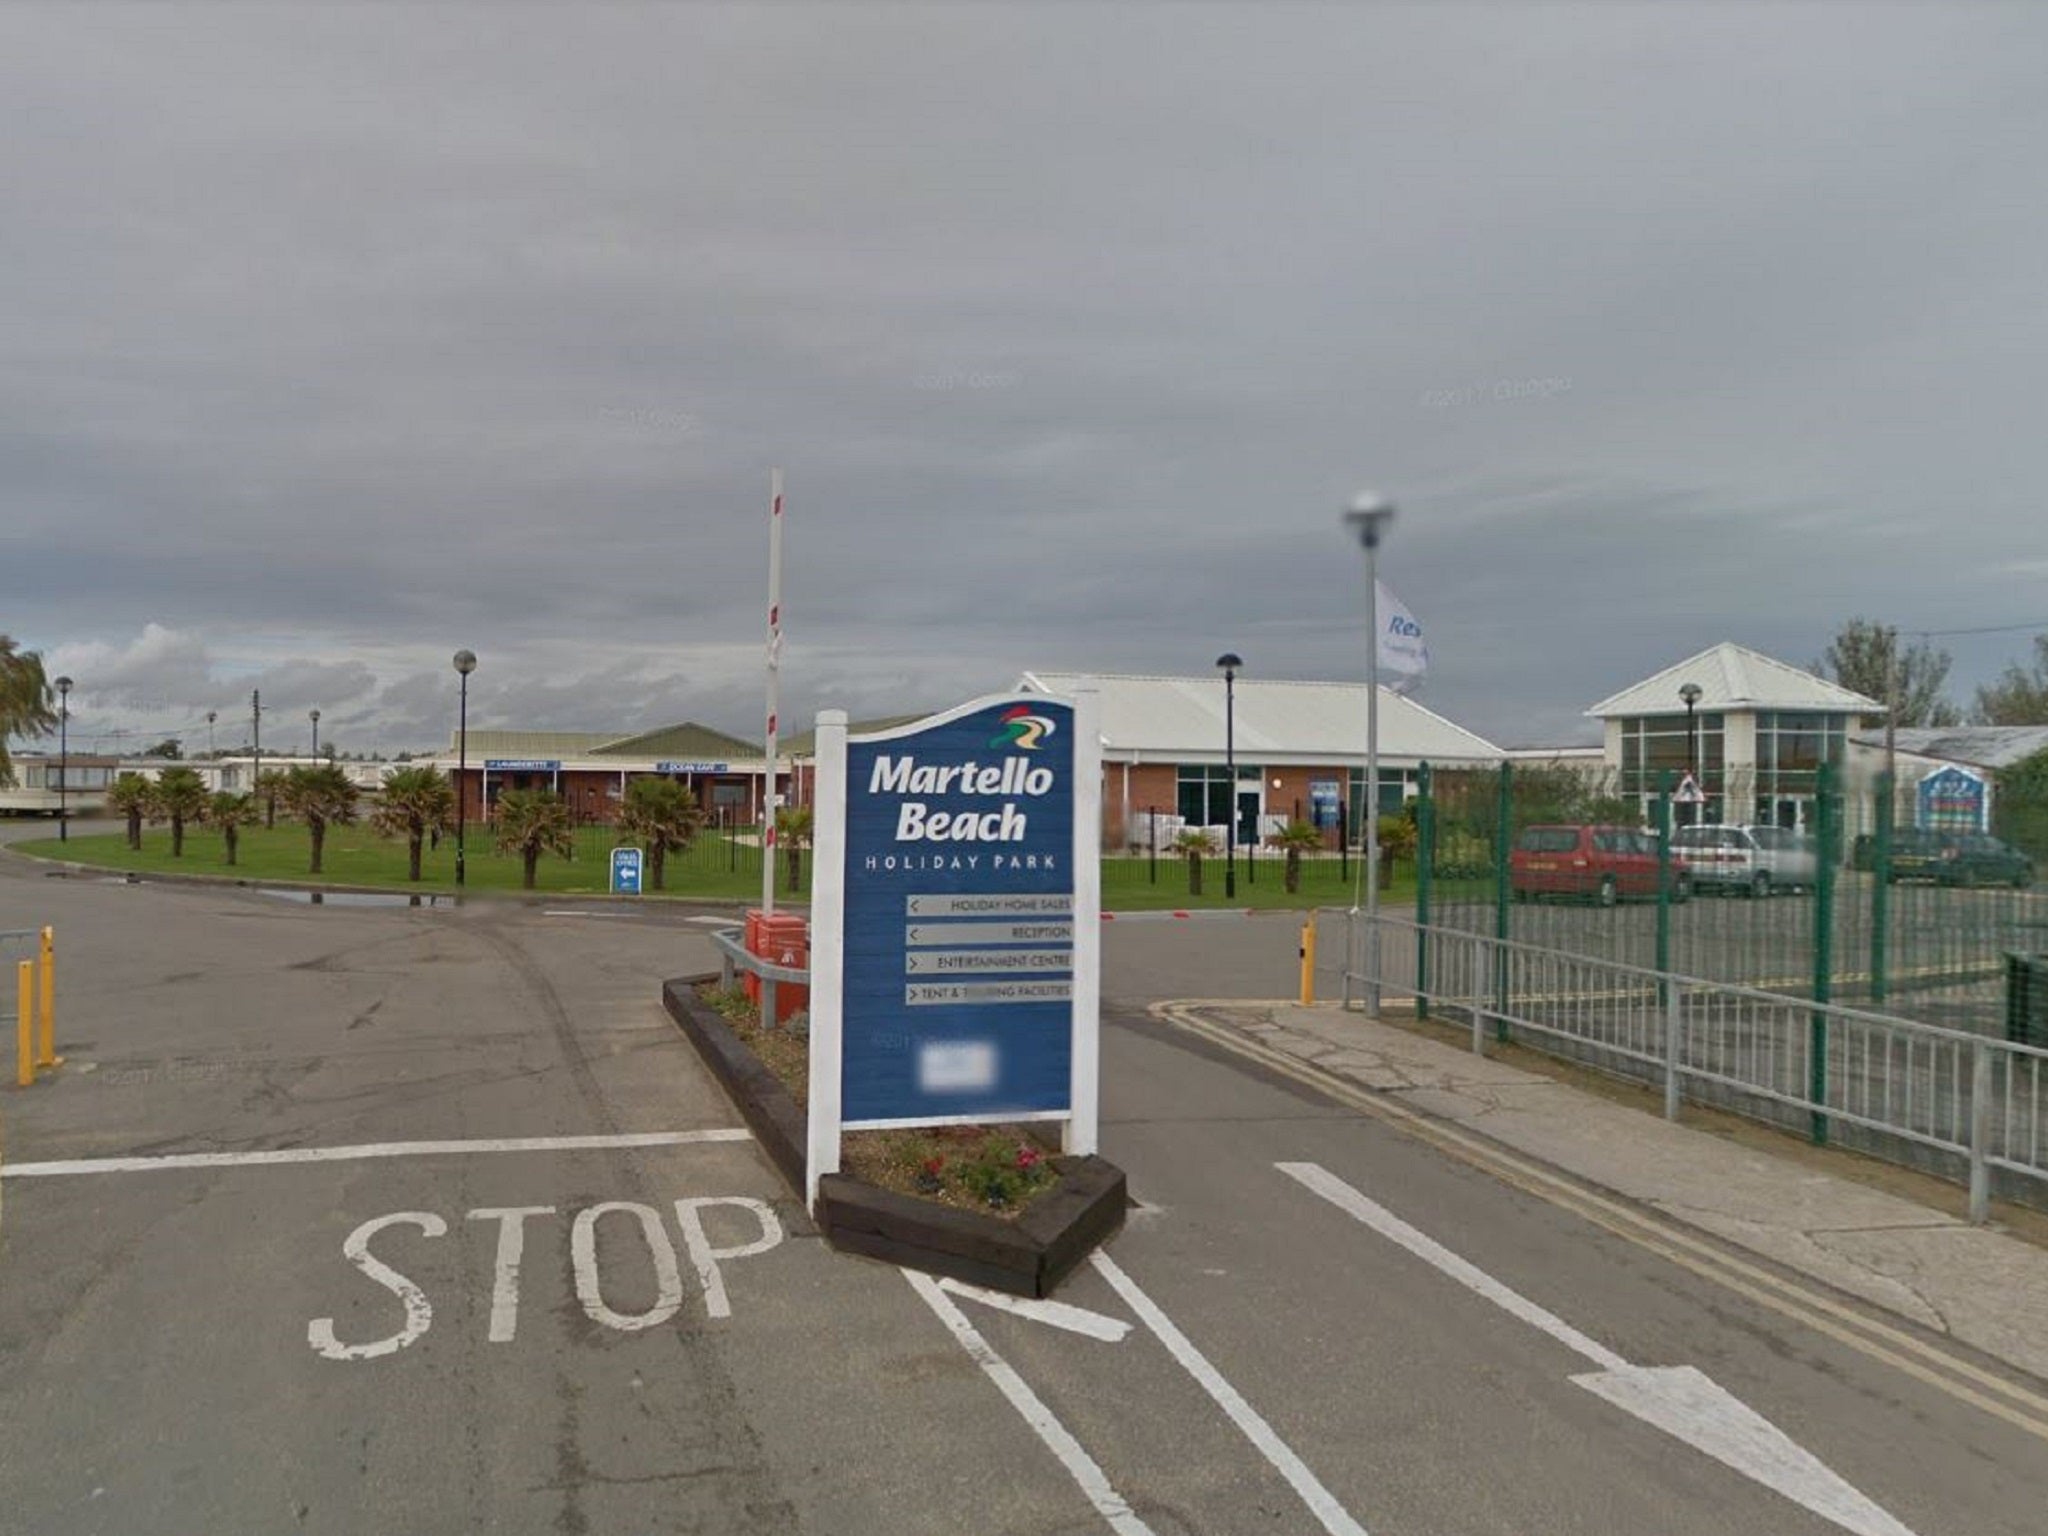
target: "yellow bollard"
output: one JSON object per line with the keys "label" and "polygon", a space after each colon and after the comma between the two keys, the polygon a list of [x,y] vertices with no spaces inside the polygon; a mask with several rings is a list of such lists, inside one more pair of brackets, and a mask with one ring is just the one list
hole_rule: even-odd
{"label": "yellow bollard", "polygon": [[1314,977],[1316,934],[1315,918],[1312,913],[1302,927],[1300,953],[1301,962],[1300,985],[1300,1003],[1305,1006],[1314,1003]]}
{"label": "yellow bollard", "polygon": [[54,929],[46,925],[41,931],[40,963],[41,985],[40,997],[41,1047],[37,1062],[38,1068],[47,1069],[61,1066],[65,1060],[55,1053],[54,1008]]}
{"label": "yellow bollard", "polygon": [[32,961],[25,960],[18,962],[17,1087],[31,1087],[35,1080],[34,1049],[34,966]]}

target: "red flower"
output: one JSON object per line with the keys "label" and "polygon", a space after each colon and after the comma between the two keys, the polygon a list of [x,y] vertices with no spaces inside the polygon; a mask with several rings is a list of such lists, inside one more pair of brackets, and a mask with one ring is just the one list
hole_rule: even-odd
{"label": "red flower", "polygon": [[944,1165],[944,1157],[935,1156],[925,1160],[922,1165],[924,1172],[935,1177],[943,1171]]}
{"label": "red flower", "polygon": [[1025,1146],[1019,1149],[1017,1160],[1018,1169],[1027,1171],[1038,1165],[1042,1160],[1042,1154],[1035,1146]]}

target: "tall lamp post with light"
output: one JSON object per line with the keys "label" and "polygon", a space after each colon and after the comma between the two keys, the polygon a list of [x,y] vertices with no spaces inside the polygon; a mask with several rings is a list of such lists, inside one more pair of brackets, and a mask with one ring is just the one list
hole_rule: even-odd
{"label": "tall lamp post with light", "polygon": [[[1681,686],[1678,694],[1685,705],[1687,714],[1687,775],[1696,791],[1703,792],[1697,751],[1696,706],[1703,692],[1699,685],[1688,682]],[[1686,815],[1687,825],[1695,825],[1700,819],[1700,802],[1691,802]]]}
{"label": "tall lamp post with light", "polygon": [[459,888],[465,885],[466,773],[466,713],[467,681],[477,664],[477,658],[471,650],[463,649],[454,654],[453,664],[460,677],[460,695],[457,800],[457,837],[455,871],[455,883]]}
{"label": "tall lamp post with light", "polygon": [[1234,851],[1237,815],[1237,784],[1234,756],[1234,676],[1244,664],[1239,656],[1230,651],[1217,659],[1216,666],[1223,674],[1226,685],[1226,770],[1228,782],[1226,822],[1226,899],[1235,899]]}
{"label": "tall lamp post with light", "polygon": [[54,682],[60,697],[60,766],[58,784],[59,804],[60,842],[68,841],[68,695],[75,683],[69,676],[60,676]]}
{"label": "tall lamp post with light", "polygon": [[311,755],[317,764],[319,754],[318,727],[321,716],[319,708],[314,708],[309,711],[309,716],[311,724]]}
{"label": "tall lamp post with light", "polygon": [[1381,996],[1381,939],[1379,927],[1379,869],[1377,824],[1379,812],[1378,749],[1378,669],[1380,643],[1376,570],[1378,546],[1396,511],[1392,502],[1374,492],[1360,492],[1344,515],[1344,522],[1355,531],[1365,551],[1367,612],[1369,638],[1367,652],[1368,713],[1364,824],[1364,849],[1368,943],[1367,1011],[1370,1016],[1378,1016]]}

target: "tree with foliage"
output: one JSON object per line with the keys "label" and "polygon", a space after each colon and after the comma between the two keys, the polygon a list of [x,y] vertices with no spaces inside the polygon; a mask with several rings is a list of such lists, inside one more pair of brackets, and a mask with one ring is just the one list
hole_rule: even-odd
{"label": "tree with foliage", "polygon": [[370,816],[372,826],[383,835],[402,836],[407,840],[409,879],[416,882],[422,878],[422,849],[428,837],[452,828],[456,809],[454,789],[445,775],[432,766],[400,768],[387,774]]}
{"label": "tree with foliage", "polygon": [[8,737],[34,738],[56,730],[59,716],[51,701],[51,694],[39,652],[20,650],[12,637],[0,633],[0,787],[15,782],[6,744]]}
{"label": "tree with foliage", "polygon": [[254,794],[263,804],[266,829],[274,829],[278,805],[284,794],[288,781],[288,774],[282,770],[273,769],[260,771],[254,781]]}
{"label": "tree with foliage", "polygon": [[2038,860],[2048,860],[2048,749],[2043,749],[1996,773],[1995,830],[2005,840],[2024,849]]}
{"label": "tree with foliage", "polygon": [[359,791],[340,768],[329,765],[318,767],[294,767],[285,777],[281,798],[289,811],[302,819],[308,828],[311,850],[309,873],[323,874],[324,839],[329,824],[347,825],[354,822]]}
{"label": "tree with foliage", "polygon": [[510,789],[501,794],[496,807],[496,848],[501,853],[519,853],[523,863],[523,888],[535,889],[538,860],[544,852],[567,858],[573,855],[574,841],[570,809],[561,796],[550,791]]}
{"label": "tree with foliage", "polygon": [[1960,712],[1942,696],[1952,662],[1952,656],[1923,639],[1901,648],[1897,628],[1859,617],[1850,618],[1835,635],[1822,659],[1810,669],[1846,688],[1891,707],[1896,727],[1948,727],[1960,723]]}
{"label": "tree with foliage", "polygon": [[1213,836],[1207,829],[1184,827],[1176,836],[1170,846],[1170,852],[1184,857],[1188,862],[1189,894],[1196,896],[1202,895],[1202,860],[1205,855],[1212,856],[1217,851]]}
{"label": "tree with foliage", "polygon": [[776,812],[776,836],[778,845],[785,850],[787,888],[792,894],[802,891],[802,853],[812,843],[815,829],[814,812],[809,806],[783,807]]}
{"label": "tree with foliage", "polygon": [[1394,815],[1382,815],[1377,823],[1376,834],[1383,881],[1390,881],[1396,859],[1414,859],[1419,845],[1419,824],[1407,814]]}
{"label": "tree with foliage", "polygon": [[168,820],[172,833],[172,857],[181,857],[186,822],[202,820],[208,805],[208,791],[197,771],[189,767],[179,766],[164,769],[153,786],[151,813],[153,820]]}
{"label": "tree with foliage", "polygon": [[142,845],[142,830],[144,819],[151,816],[155,787],[151,780],[135,772],[122,772],[108,790],[108,806],[125,817],[128,849],[139,851]]}
{"label": "tree with foliage", "polygon": [[144,750],[140,755],[144,757],[171,760],[181,760],[183,756],[181,744],[177,738],[167,738]]}
{"label": "tree with foliage", "polygon": [[2037,634],[2033,641],[2034,653],[2031,665],[2009,665],[1997,682],[1980,687],[1976,696],[1974,712],[1978,722],[1989,725],[2048,725],[2048,634]]}
{"label": "tree with foliage", "polygon": [[1296,818],[1288,823],[1268,840],[1285,851],[1284,889],[1291,895],[1299,891],[1302,856],[1304,852],[1318,849],[1322,846],[1323,834],[1312,822]]}
{"label": "tree with foliage", "polygon": [[206,805],[204,820],[221,833],[224,847],[224,864],[233,867],[237,862],[240,827],[253,821],[257,813],[253,796],[224,791],[213,793]]}
{"label": "tree with foliage", "polygon": [[665,890],[665,862],[668,852],[686,850],[705,822],[705,813],[697,796],[687,786],[667,777],[642,777],[629,781],[621,803],[618,825],[625,834],[638,838],[647,850],[649,888],[656,891]]}

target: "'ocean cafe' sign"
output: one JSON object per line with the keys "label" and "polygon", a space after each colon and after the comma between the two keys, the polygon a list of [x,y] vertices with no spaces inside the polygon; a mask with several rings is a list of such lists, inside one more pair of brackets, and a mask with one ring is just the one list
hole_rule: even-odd
{"label": "'ocean cafe' sign", "polygon": [[842,1130],[956,1123],[1061,1122],[1068,1153],[1095,1152],[1098,1108],[1100,741],[1092,692],[1069,700],[1038,694],[984,698],[899,729],[850,738],[843,711],[823,711],[817,717],[807,1201],[815,1206],[819,1177],[838,1170]]}

